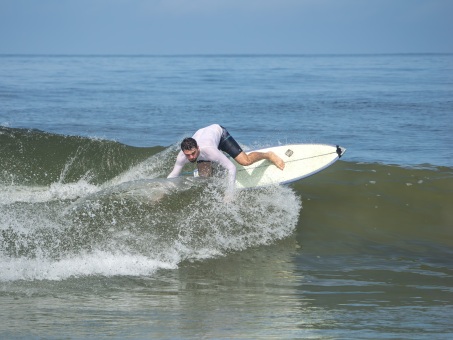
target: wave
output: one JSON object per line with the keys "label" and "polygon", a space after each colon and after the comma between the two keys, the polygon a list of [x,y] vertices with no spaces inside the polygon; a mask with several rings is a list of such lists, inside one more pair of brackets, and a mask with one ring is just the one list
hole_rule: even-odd
{"label": "wave", "polygon": [[205,259],[263,244],[269,244],[290,235],[296,227],[300,208],[300,200],[290,188],[276,187],[240,193],[232,204],[223,204],[224,183],[223,179],[197,180],[191,176],[172,180],[161,179],[172,167],[177,151],[176,147],[164,148],[159,147],[143,150],[108,141],[53,135],[38,131],[2,129],[2,161],[6,160],[0,186],[3,193],[0,205],[0,281],[45,279],[56,280],[87,275],[149,275],[160,268],[175,268],[180,262]]}
{"label": "wave", "polygon": [[140,148],[128,146],[117,142],[104,140],[47,133],[39,130],[19,129],[0,127],[0,161],[2,165],[2,173],[0,173],[0,183],[8,184],[43,185],[47,186],[53,183],[72,183],[83,179],[95,184],[100,184],[146,159],[150,156],[164,149],[163,147]]}
{"label": "wave", "polygon": [[324,247],[332,251],[348,252],[355,247],[362,251],[361,245],[367,244],[367,252],[375,250],[380,251],[385,247],[403,247],[413,252],[423,252],[427,249],[450,249],[453,244],[453,210],[453,169],[448,167],[436,167],[429,165],[408,168],[395,165],[375,164],[340,161],[320,174],[294,184],[293,188],[299,193],[304,204],[304,210],[299,227],[308,229],[315,235],[311,238],[324,243]]}
{"label": "wave", "polygon": [[178,151],[176,145],[168,147],[137,148],[110,141],[52,134],[35,130],[0,128],[0,161],[2,165],[0,180],[0,281],[23,280],[56,280],[91,275],[113,276],[118,275],[152,275],[156,270],[175,268],[185,261],[201,260],[272,243],[294,235],[306,250],[344,252],[365,243],[369,245],[412,242],[420,249],[427,245],[452,247],[452,210],[453,168],[426,165],[408,168],[395,165],[360,163],[342,160],[317,175],[290,185],[239,191],[234,202],[227,204],[223,202],[224,181],[221,177],[204,180],[187,177],[170,180],[164,178],[171,169]]}

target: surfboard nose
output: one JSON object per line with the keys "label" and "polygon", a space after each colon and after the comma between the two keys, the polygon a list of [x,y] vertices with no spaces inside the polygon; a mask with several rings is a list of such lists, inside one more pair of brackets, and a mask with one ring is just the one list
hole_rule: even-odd
{"label": "surfboard nose", "polygon": [[338,156],[340,159],[345,152],[346,152],[346,148],[342,147],[338,145],[336,145],[336,149],[337,147],[336,151],[338,155]]}

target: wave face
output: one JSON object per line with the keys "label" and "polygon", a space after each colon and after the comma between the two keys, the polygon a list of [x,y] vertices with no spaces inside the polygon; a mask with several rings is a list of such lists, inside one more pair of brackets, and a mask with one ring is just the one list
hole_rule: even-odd
{"label": "wave face", "polygon": [[[304,208],[299,225],[306,244],[320,253],[368,253],[377,251],[390,254],[402,248],[415,254],[424,253],[427,257],[432,252],[449,254],[453,245],[453,210],[453,169],[448,167],[434,167],[429,165],[408,168],[395,165],[361,163],[339,162],[318,175],[296,183],[292,186],[300,195],[304,203]],[[310,237],[310,242],[305,241]]]}
{"label": "wave face", "polygon": [[224,181],[220,178],[197,180],[191,177],[183,177],[173,180],[163,178],[173,165],[178,148],[136,148],[109,141],[56,135],[35,131],[4,128],[0,131],[2,171],[0,181],[0,281],[29,280],[62,280],[70,277],[130,275],[134,276],[149,275],[162,268],[175,268],[182,262],[218,257],[230,252],[270,243],[292,234],[296,228],[301,205],[299,196],[289,187],[275,187],[239,192],[235,201],[229,204],[223,202]]}

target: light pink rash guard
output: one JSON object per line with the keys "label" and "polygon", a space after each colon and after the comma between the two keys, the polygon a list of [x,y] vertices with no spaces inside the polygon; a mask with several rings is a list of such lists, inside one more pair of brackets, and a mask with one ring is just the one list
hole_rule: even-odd
{"label": "light pink rash guard", "polygon": [[[196,140],[200,150],[200,154],[197,160],[217,162],[228,171],[228,187],[231,191],[234,189],[236,176],[236,167],[227,157],[223,152],[218,149],[219,144],[223,130],[221,126],[217,124],[214,124],[197,131],[192,137]],[[173,178],[178,176],[181,172],[185,164],[189,162],[183,152],[181,150],[177,157],[175,165],[172,171],[167,178]]]}

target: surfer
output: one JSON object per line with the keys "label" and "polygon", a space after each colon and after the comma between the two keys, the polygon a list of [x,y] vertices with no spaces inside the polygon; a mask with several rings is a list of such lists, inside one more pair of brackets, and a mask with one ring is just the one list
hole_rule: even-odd
{"label": "surfer", "polygon": [[175,165],[172,171],[167,178],[172,178],[176,177],[181,173],[183,166],[189,162],[195,163],[196,161],[200,176],[211,176],[211,171],[210,162],[214,162],[218,163],[228,171],[228,191],[230,198],[234,191],[236,176],[236,166],[225,156],[224,152],[231,156],[236,162],[244,166],[250,165],[260,160],[267,159],[280,169],[283,170],[285,165],[282,159],[273,152],[253,152],[246,154],[225,128],[217,124],[213,124],[204,128],[200,129],[191,137],[185,138],[181,144],[181,150],[177,157]]}

